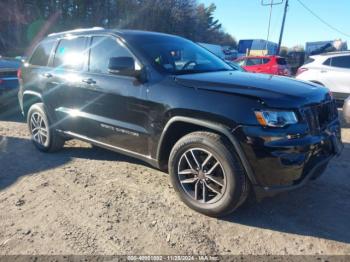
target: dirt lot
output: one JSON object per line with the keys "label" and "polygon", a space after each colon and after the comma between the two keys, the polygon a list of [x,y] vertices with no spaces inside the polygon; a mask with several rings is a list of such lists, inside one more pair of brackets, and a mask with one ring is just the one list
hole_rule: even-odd
{"label": "dirt lot", "polygon": [[29,140],[26,126],[19,115],[4,116],[3,112],[0,121],[0,254],[199,254],[350,254],[350,126],[343,127],[343,137],[346,147],[341,157],[333,160],[324,176],[301,189],[245,206],[229,217],[220,220],[206,217],[192,211],[178,200],[168,180],[167,175],[133,159],[100,149],[94,149],[88,144],[73,140],[67,143],[63,151],[53,154],[44,154],[37,151]]}

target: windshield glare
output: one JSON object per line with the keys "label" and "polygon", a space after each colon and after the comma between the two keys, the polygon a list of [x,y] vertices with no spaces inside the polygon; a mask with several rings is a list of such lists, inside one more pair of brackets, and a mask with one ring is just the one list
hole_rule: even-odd
{"label": "windshield glare", "polygon": [[172,37],[167,37],[160,39],[154,39],[151,41],[137,43],[136,46],[156,68],[169,74],[174,74],[178,75],[183,74],[197,73],[234,70],[232,67],[206,49],[190,41],[184,39]]}

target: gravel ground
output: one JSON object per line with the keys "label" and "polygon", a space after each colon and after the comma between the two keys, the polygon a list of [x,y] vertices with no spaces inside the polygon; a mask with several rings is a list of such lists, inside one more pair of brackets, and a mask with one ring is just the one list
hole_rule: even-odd
{"label": "gravel ground", "polygon": [[29,141],[26,125],[20,116],[3,113],[0,118],[0,255],[9,254],[178,254],[271,254],[275,255],[294,254],[350,254],[350,127],[344,125],[343,136],[345,147],[343,154],[332,161],[326,173],[319,179],[298,190],[244,206],[225,219],[215,219],[203,216],[187,208],[176,196],[166,174],[133,159],[106,150],[93,148],[88,144],[74,140],[68,142],[62,151],[52,154],[39,153]]}

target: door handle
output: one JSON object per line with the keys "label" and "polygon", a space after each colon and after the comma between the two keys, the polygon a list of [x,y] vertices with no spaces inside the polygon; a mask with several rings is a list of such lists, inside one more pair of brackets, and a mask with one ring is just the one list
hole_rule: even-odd
{"label": "door handle", "polygon": [[325,70],[322,70],[319,72],[323,73],[327,73],[329,71]]}
{"label": "door handle", "polygon": [[52,76],[53,75],[49,73],[45,73],[41,75],[46,78],[51,78]]}
{"label": "door handle", "polygon": [[96,81],[90,78],[86,79],[84,79],[81,81],[87,84],[90,85],[96,84]]}

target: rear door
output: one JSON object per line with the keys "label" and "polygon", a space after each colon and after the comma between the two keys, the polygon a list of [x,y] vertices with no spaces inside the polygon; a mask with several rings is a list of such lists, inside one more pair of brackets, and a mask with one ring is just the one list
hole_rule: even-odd
{"label": "rear door", "polygon": [[67,113],[79,108],[80,89],[85,85],[82,81],[84,72],[86,70],[88,53],[87,42],[88,37],[80,36],[77,37],[73,37],[63,38],[58,41],[54,56],[51,62],[52,69],[47,73],[45,77],[48,78],[47,93],[50,100],[50,105],[52,106],[58,121],[58,128],[63,130],[77,132],[80,126],[79,120],[70,114]]}
{"label": "rear door", "polygon": [[51,73],[52,69],[50,66],[50,58],[53,50],[57,42],[51,39],[47,39],[38,44],[28,62],[21,68],[24,87],[23,87],[22,91],[28,90],[36,92],[42,94],[45,104],[52,114],[53,113],[52,109],[54,108],[54,104],[58,101],[50,99],[55,95],[49,90],[51,79]]}

